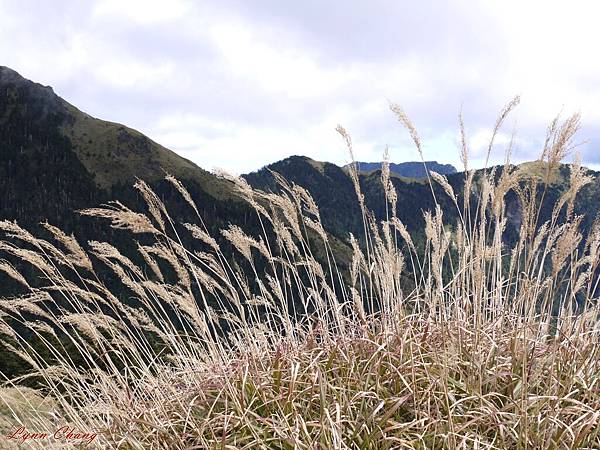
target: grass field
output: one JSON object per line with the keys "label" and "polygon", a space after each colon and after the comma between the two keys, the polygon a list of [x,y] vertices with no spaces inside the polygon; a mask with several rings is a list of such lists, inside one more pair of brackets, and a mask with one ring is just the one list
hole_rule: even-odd
{"label": "grass field", "polygon": [[[381,178],[389,208],[388,219],[377,223],[364,205],[356,171],[350,170],[364,219],[364,235],[351,238],[354,253],[347,273],[340,273],[314,201],[306,191],[279,178],[282,194],[256,192],[239,177],[229,180],[254,208],[264,227],[264,236],[250,236],[234,225],[222,232],[237,253],[229,256],[206,231],[201,220],[182,227],[203,245],[204,251],[191,251],[182,244],[182,229],[169,216],[168,209],[144,182],[135,185],[148,204],[148,214],[136,213],[119,204],[81,211],[130,232],[139,243],[137,261],[108,243],[92,242],[82,245],[48,225],[53,241],[37,238],[10,222],[0,223],[5,236],[0,252],[34,266],[43,278],[28,281],[12,273],[23,288],[22,296],[1,301],[0,327],[14,351],[30,364],[48,399],[48,403],[20,400],[14,383],[7,382],[1,399],[19,405],[12,420],[32,420],[39,432],[53,432],[58,422],[99,433],[92,444],[100,448],[145,449],[391,449],[402,448],[555,449],[600,448],[600,331],[598,295],[600,252],[600,222],[585,236],[572,209],[580,188],[590,181],[577,162],[571,166],[569,185],[547,222],[539,223],[539,204],[559,162],[569,153],[580,119],[576,116],[551,123],[535,176],[527,178],[507,164],[497,179],[492,170],[476,181],[468,166],[469,152],[461,123],[465,186],[463,202],[442,175],[433,174],[428,182],[439,184],[458,210],[458,223],[446,223],[441,208],[425,212],[425,249],[421,252],[395,213],[400,205],[385,164]],[[522,217],[519,241],[509,248],[502,239],[506,223],[505,196],[511,189],[518,193]],[[135,298],[135,304],[122,303],[94,274],[98,263],[111,269]],[[15,331],[18,324],[45,342],[52,363]],[[408,131],[420,153],[422,146],[417,132],[399,106],[391,109]],[[194,211],[195,205],[179,181],[168,178]],[[500,113],[494,136],[516,103],[515,99]],[[56,335],[68,341],[75,354],[63,352]],[[353,153],[350,135],[339,126],[339,133]],[[407,292],[402,280],[413,279],[414,288]],[[31,443],[43,448],[47,442],[40,440]],[[6,261],[1,270],[11,273]]]}

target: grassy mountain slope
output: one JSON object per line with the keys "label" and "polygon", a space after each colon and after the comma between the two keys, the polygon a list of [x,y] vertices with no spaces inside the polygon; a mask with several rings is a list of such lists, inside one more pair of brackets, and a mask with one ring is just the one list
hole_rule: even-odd
{"label": "grassy mountain slope", "polygon": [[[148,206],[133,185],[137,177],[148,182],[160,198],[170,205],[171,215],[176,223],[198,221],[195,213],[171,184],[163,179],[166,171],[179,179],[188,189],[209,232],[222,241],[218,231],[232,222],[256,231],[256,216],[247,204],[235,195],[231,182],[218,178],[152,141],[140,133],[121,125],[96,119],[78,110],[56,95],[51,88],[27,80],[11,69],[0,67],[0,193],[0,220],[15,221],[24,228],[48,238],[50,234],[39,224],[46,221],[62,230],[68,235],[73,234],[84,247],[89,240],[109,242],[121,247],[126,254],[133,255],[139,243],[121,230],[105,227],[102,221],[79,215],[75,211],[98,206],[109,201],[118,200],[135,211],[148,212]],[[118,277],[106,270],[99,270],[98,277],[126,303],[136,295],[118,287]],[[0,269],[0,297],[10,297],[19,291],[19,284]],[[16,258],[7,260],[23,275],[40,281],[40,274]],[[7,374],[20,371],[20,367],[7,357],[0,361],[0,372]],[[186,243],[192,250],[198,247],[189,238]],[[143,245],[147,237],[141,236],[137,238]]]}
{"label": "grassy mountain slope", "polygon": [[[23,146],[25,151],[31,150],[42,132],[46,137],[53,135],[58,141],[62,135],[66,140],[61,146],[63,151],[70,150],[93,179],[98,188],[108,189],[114,185],[132,183],[138,177],[143,176],[146,181],[151,182],[162,179],[166,171],[179,178],[194,181],[202,185],[208,193],[216,198],[231,198],[227,183],[213,176],[193,163],[151,140],[137,131],[120,124],[97,119],[83,112],[56,95],[52,89],[27,80],[9,68],[0,67],[0,126],[4,131],[21,132],[22,136],[31,144]],[[56,145],[52,146],[47,143],[46,150],[53,152],[59,151]],[[6,138],[1,145],[7,146]]]}
{"label": "grassy mountain slope", "polygon": [[208,224],[222,224],[247,214],[247,206],[234,196],[230,182],[220,179],[134,130],[119,124],[96,119],[80,111],[56,95],[51,88],[27,80],[9,68],[0,67],[0,188],[3,194],[0,198],[0,218],[15,220],[28,228],[46,219],[69,232],[84,229],[82,219],[73,214],[73,210],[94,206],[110,200],[128,201],[132,207],[140,205],[139,196],[131,187],[138,177],[152,184],[161,196],[172,196],[163,178],[167,171],[182,181],[198,201],[202,213]]}

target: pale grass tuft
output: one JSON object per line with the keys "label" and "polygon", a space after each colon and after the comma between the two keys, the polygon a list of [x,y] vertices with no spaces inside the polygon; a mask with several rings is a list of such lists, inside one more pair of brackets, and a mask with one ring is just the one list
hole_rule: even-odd
{"label": "pale grass tuft", "polygon": [[142,214],[134,212],[119,202],[114,200],[108,204],[105,208],[91,208],[78,211],[82,215],[110,219],[112,228],[128,230],[134,233],[144,233],[159,234],[159,231],[155,228],[147,217]]}
{"label": "pale grass tuft", "polygon": [[220,251],[220,248],[216,240],[200,227],[194,224],[184,223],[183,225],[191,232],[193,237],[203,242],[216,252]]}
{"label": "pale grass tuft", "polygon": [[53,237],[65,247],[69,251],[66,255],[66,260],[70,263],[74,265],[90,271],[94,269],[88,256],[73,235],[68,236],[63,231],[45,221],[42,226],[51,233]]}
{"label": "pale grass tuft", "polygon": [[447,177],[438,173],[434,171],[430,171],[429,173],[432,179],[438,183],[443,188],[445,193],[451,198],[453,202],[457,205],[457,198],[455,194],[453,189],[449,183]]}
{"label": "pale grass tuft", "polygon": [[165,232],[165,222],[163,216],[163,211],[166,216],[166,211],[164,210],[164,206],[153,190],[151,189],[149,185],[142,180],[137,180],[133,187],[138,190],[144,199],[150,213],[161,230]]}
{"label": "pale grass tuft", "polygon": [[0,260],[0,270],[6,274],[11,278],[16,281],[24,287],[29,288],[29,284],[20,272],[17,271],[11,263],[5,260]]}
{"label": "pale grass tuft", "polygon": [[173,185],[182,196],[187,203],[192,207],[198,216],[200,216],[198,209],[196,204],[192,198],[188,190],[182,185],[180,181],[173,176],[168,173],[165,177],[165,181],[166,180]]}
{"label": "pale grass tuft", "polygon": [[397,118],[405,127],[408,131],[415,146],[422,160],[424,159],[422,148],[421,140],[415,127],[410,119],[403,109],[400,105],[391,102],[389,106],[391,111],[395,114]]}

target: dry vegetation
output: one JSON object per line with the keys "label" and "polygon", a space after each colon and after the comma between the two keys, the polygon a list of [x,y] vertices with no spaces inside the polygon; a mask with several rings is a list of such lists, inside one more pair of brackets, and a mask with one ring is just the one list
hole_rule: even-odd
{"label": "dry vegetation", "polygon": [[[42,379],[53,415],[25,392],[12,420],[34,422],[38,433],[64,423],[100,433],[94,444],[99,448],[147,449],[249,449],[522,448],[541,449],[600,448],[600,323],[597,297],[600,256],[600,223],[583,237],[573,207],[577,192],[588,180],[577,163],[571,167],[571,187],[556,205],[552,218],[542,225],[537,216],[545,177],[524,180],[508,164],[497,179],[491,170],[477,181],[468,167],[468,149],[462,133],[466,202],[456,195],[443,176],[431,176],[455,202],[460,222],[445,224],[441,209],[425,213],[426,250],[420,253],[395,213],[398,202],[385,165],[381,176],[389,206],[389,219],[378,224],[364,206],[356,172],[352,172],[363,213],[365,236],[351,239],[354,252],[348,275],[339,272],[315,204],[306,191],[279,178],[284,193],[277,195],[253,191],[242,179],[230,179],[254,207],[264,226],[265,236],[250,237],[234,225],[222,233],[237,251],[237,264],[206,231],[201,220],[186,229],[205,246],[205,252],[187,250],[166,208],[144,182],[136,185],[148,203],[149,215],[132,212],[119,203],[82,212],[111,220],[111,225],[154,240],[137,248],[146,270],[108,243],[89,242],[86,251],[74,240],[49,226],[56,242],[39,239],[9,221],[0,224],[6,236],[0,251],[34,266],[44,275],[44,285],[35,287],[4,263],[1,268],[23,285],[22,297],[1,300],[0,330],[15,343],[13,350],[32,364],[32,374]],[[547,181],[572,144],[579,117],[551,124],[542,157]],[[505,196],[512,189],[518,193],[523,218],[518,243],[508,249],[502,238],[506,223]],[[136,296],[136,305],[125,304],[96,279],[94,268],[100,262],[107,265]],[[13,328],[21,323],[46,344],[56,361],[50,365]],[[65,335],[84,360],[77,364],[56,345],[55,334]],[[420,151],[419,135],[401,109],[393,105],[392,110],[407,128]],[[177,180],[168,178],[195,210],[196,206]],[[495,127],[498,131],[516,101],[503,110]],[[407,293],[402,283],[407,273],[414,281],[415,289]],[[351,139],[341,126],[339,130],[352,153]],[[315,245],[325,258],[314,258]],[[267,238],[272,228],[276,240]]]}

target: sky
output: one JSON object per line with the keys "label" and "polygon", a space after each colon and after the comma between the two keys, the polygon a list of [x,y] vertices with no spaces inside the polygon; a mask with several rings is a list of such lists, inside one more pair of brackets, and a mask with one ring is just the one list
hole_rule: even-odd
{"label": "sky", "polygon": [[206,169],[219,168],[242,174],[294,154],[339,164],[349,163],[350,157],[334,127],[341,123],[353,137],[355,156],[360,161],[380,161],[387,144],[392,162],[420,160],[407,132],[390,111],[389,102],[400,104],[414,123],[422,139],[425,159],[460,165],[458,146],[458,115],[462,110],[469,144],[471,167],[481,167],[495,120],[502,107],[518,94],[522,101],[498,135],[491,160],[500,163],[514,133],[514,163],[538,158],[548,123],[560,112],[564,118],[578,111],[582,116],[582,128],[576,139],[584,165],[600,168],[600,59],[598,55],[600,2],[537,0],[468,1],[456,0],[343,0],[239,0],[198,1],[118,0],[62,1],[0,0],[0,65],[7,65],[27,78],[54,88],[55,92],[80,109],[96,117],[129,125]]}

